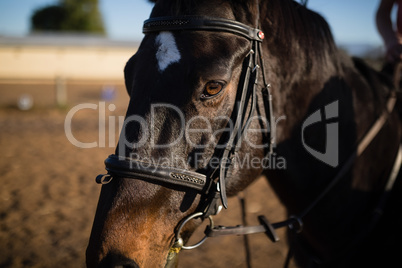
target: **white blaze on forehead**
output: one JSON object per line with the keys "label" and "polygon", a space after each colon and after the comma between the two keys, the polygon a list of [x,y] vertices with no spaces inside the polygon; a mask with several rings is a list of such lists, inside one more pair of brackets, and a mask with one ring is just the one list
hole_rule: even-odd
{"label": "white blaze on forehead", "polygon": [[156,58],[158,62],[158,65],[160,72],[163,72],[170,64],[178,62],[181,58],[181,56],[176,44],[173,34],[170,32],[162,32],[156,37],[155,42],[155,44],[158,49],[156,54]]}

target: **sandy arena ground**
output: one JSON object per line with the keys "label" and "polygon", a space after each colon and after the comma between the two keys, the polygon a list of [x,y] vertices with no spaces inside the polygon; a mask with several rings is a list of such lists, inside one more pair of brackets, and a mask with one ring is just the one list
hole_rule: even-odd
{"label": "sandy arena ground", "polygon": [[[1,150],[0,171],[0,267],[85,267],[85,252],[92,224],[100,188],[94,181],[96,175],[104,172],[104,159],[114,151],[114,141],[109,148],[109,138],[118,137],[118,130],[113,134],[108,133],[110,117],[124,116],[127,105],[128,97],[122,86],[117,86],[117,98],[112,102],[117,108],[112,112],[108,110],[110,102],[106,102],[106,133],[105,148],[81,149],[70,143],[65,134],[64,123],[67,114],[76,104],[89,103],[99,105],[100,97],[103,84],[92,85],[88,84],[68,86],[68,107],[63,109],[54,108],[54,85],[0,84],[0,146]],[[181,252],[180,267],[246,267],[242,236],[210,239],[198,249]],[[265,180],[261,178],[245,191],[249,224],[257,224],[257,216],[264,213],[272,222],[285,219],[285,212]],[[279,231],[281,241],[273,245],[264,234],[248,236],[251,243],[253,267],[282,267],[287,253],[284,230]],[[76,113],[72,121],[72,130],[76,138],[83,142],[99,141],[99,110],[86,109]],[[236,225],[241,223],[238,198],[230,198],[229,208],[214,219],[217,225]],[[16,107],[17,98],[25,93],[31,94],[36,104],[30,111],[20,111]],[[194,241],[200,239],[203,229],[193,236]]]}

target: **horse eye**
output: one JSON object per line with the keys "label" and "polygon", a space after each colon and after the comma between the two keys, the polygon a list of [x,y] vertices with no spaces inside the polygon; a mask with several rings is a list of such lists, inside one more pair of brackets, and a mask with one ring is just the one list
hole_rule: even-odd
{"label": "horse eye", "polygon": [[206,99],[211,98],[215,96],[221,92],[224,87],[224,84],[220,82],[212,81],[210,82],[208,82],[205,87],[202,96],[201,94],[201,98]]}

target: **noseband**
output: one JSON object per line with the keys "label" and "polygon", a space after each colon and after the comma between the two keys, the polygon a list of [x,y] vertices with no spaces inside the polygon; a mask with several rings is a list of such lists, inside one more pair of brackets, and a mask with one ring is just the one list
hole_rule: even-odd
{"label": "noseband", "polygon": [[[216,214],[219,209],[219,198],[224,207],[227,208],[226,179],[234,156],[240,147],[241,141],[255,111],[259,68],[261,71],[264,85],[262,91],[269,127],[273,121],[272,108],[272,98],[265,78],[261,44],[264,38],[264,33],[260,30],[235,21],[226,19],[195,16],[183,16],[181,17],[162,17],[149,19],[144,22],[143,33],[147,34],[168,31],[180,32],[187,31],[227,32],[248,39],[251,44],[251,49],[243,63],[243,67],[238,86],[235,105],[231,117],[234,123],[229,134],[219,143],[225,145],[223,149],[215,149],[214,156],[218,156],[221,161],[219,167],[213,168],[210,163],[203,170],[192,171],[170,167],[163,167],[141,162],[125,157],[114,155],[109,156],[105,161],[106,169],[109,174],[97,176],[96,182],[104,184],[108,182],[113,178],[128,178],[144,180],[153,183],[164,185],[183,187],[195,190],[202,194],[203,199],[197,212],[203,212],[203,218]],[[268,145],[268,154],[272,152],[273,134],[271,130]]]}

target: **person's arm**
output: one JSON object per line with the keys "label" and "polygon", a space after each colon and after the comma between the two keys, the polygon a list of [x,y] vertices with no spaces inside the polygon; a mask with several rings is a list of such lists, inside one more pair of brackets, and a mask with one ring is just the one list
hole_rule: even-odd
{"label": "person's arm", "polygon": [[395,2],[395,0],[382,0],[376,14],[376,22],[378,30],[384,41],[386,47],[387,53],[387,57],[389,61],[394,62],[402,59],[402,46],[393,27],[393,24],[391,18],[391,12]]}
{"label": "person's arm", "polygon": [[392,21],[391,20],[391,13],[395,0],[382,0],[376,14],[376,22],[378,30],[384,41],[387,48],[387,49],[391,46],[396,44],[398,42],[393,25]]}

